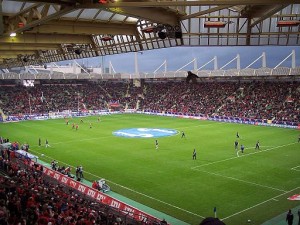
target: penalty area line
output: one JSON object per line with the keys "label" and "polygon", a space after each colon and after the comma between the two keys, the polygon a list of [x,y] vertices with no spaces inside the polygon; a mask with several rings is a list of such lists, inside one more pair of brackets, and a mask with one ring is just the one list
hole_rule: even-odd
{"label": "penalty area line", "polygon": [[212,123],[205,124],[201,124],[190,126],[180,127],[176,127],[172,129],[179,129],[177,130],[182,129],[180,130],[184,129],[195,128],[199,127],[218,126],[223,125],[222,123],[210,122]]}
{"label": "penalty area line", "polygon": [[273,187],[265,185],[260,184],[253,182],[240,179],[228,176],[223,175],[216,173],[211,172],[198,169],[194,169],[194,170],[202,172],[213,175],[228,179],[234,180],[239,182],[246,183],[251,185],[265,188],[274,190],[282,192],[287,192],[284,190]]}
{"label": "penalty area line", "polygon": [[265,152],[276,149],[292,145],[296,144],[298,142],[295,142],[291,143],[283,145],[277,146],[263,150],[257,150],[256,152],[248,153],[244,155],[239,156],[239,157],[237,156],[221,160],[212,162],[210,163],[208,163],[201,165],[193,167],[191,167],[191,169],[195,169],[206,166],[219,163],[222,162],[228,161],[233,159],[237,159],[242,157],[246,157],[247,156],[256,154]]}
{"label": "penalty area line", "polygon": [[233,214],[229,216],[225,217],[221,219],[222,221],[228,219],[232,217],[240,214],[251,209],[266,203],[273,200],[286,194],[294,191],[300,188],[300,187],[297,187],[293,189],[286,192],[273,197],[261,202],[257,204],[252,206],[240,211]]}

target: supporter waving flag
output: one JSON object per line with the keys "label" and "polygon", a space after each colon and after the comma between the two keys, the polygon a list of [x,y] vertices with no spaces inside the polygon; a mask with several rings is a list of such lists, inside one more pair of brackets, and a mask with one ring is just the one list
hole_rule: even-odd
{"label": "supporter waving flag", "polygon": [[43,94],[43,93],[42,91],[41,98],[41,102],[43,103],[46,99]]}

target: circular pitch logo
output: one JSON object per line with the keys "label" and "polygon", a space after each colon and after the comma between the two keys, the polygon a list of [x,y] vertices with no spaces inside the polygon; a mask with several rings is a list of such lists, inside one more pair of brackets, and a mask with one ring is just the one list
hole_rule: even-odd
{"label": "circular pitch logo", "polygon": [[133,138],[154,138],[159,137],[172,136],[178,134],[178,131],[173,129],[157,128],[130,128],[128,129],[123,129],[113,132],[113,135],[122,137]]}

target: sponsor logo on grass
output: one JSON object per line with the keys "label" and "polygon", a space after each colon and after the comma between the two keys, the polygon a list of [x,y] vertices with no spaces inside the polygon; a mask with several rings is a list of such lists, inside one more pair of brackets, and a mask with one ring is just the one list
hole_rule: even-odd
{"label": "sponsor logo on grass", "polygon": [[113,132],[113,135],[122,137],[133,138],[150,138],[163,137],[176,135],[178,132],[178,131],[173,129],[157,128],[130,128],[128,129],[123,129]]}

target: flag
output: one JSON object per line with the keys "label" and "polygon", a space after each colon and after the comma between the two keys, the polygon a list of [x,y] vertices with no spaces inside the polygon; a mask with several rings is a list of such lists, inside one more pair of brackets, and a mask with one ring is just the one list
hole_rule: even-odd
{"label": "flag", "polygon": [[227,99],[228,100],[232,102],[235,102],[235,96],[228,96]]}
{"label": "flag", "polygon": [[43,91],[41,97],[41,102],[44,102],[45,100],[45,96],[44,98]]}
{"label": "flag", "polygon": [[286,99],[286,102],[291,103],[295,102],[294,101],[294,99],[290,96],[289,95]]}

